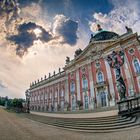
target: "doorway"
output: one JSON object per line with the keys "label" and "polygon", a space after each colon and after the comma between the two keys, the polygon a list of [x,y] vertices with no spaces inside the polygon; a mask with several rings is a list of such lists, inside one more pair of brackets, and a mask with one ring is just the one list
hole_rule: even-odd
{"label": "doorway", "polygon": [[107,106],[106,98],[106,94],[103,90],[103,92],[101,92],[101,97],[100,95],[101,99],[101,106],[103,107]]}
{"label": "doorway", "polygon": [[76,100],[74,96],[72,96],[72,111],[75,111],[76,109]]}
{"label": "doorway", "polygon": [[89,105],[88,96],[86,94],[84,97],[84,106],[85,110],[88,110],[89,109]]}

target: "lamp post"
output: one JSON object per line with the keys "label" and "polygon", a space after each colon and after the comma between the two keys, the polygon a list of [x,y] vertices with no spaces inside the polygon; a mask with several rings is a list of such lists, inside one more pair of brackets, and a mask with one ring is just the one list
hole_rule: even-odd
{"label": "lamp post", "polygon": [[27,113],[30,113],[30,90],[29,89],[25,91],[26,96],[27,108]]}
{"label": "lamp post", "polygon": [[126,87],[123,79],[121,73],[121,69],[120,69],[121,67],[124,63],[124,52],[122,51],[118,51],[120,52],[113,51],[112,54],[111,54],[107,56],[107,60],[111,68],[114,68],[115,70],[116,79],[117,89],[119,93],[120,99],[121,101],[125,99],[126,99]]}
{"label": "lamp post", "polygon": [[6,96],[5,99],[5,107],[8,108],[8,96]]}

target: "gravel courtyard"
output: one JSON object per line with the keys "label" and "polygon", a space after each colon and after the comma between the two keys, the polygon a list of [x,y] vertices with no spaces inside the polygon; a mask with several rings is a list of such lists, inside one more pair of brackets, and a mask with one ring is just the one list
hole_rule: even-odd
{"label": "gravel courtyard", "polygon": [[65,130],[55,127],[44,124],[34,121],[28,119],[24,117],[24,115],[12,113],[8,112],[1,108],[0,109],[0,140],[140,140],[140,127],[136,129],[126,130],[126,131],[101,134],[96,133],[83,133]]}

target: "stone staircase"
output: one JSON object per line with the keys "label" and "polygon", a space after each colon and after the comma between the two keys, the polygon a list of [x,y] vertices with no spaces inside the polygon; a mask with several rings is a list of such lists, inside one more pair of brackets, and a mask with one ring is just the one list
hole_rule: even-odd
{"label": "stone staircase", "polygon": [[71,130],[84,132],[99,133],[103,133],[117,131],[121,131],[126,129],[130,129],[138,127],[140,127],[139,117],[137,115],[129,117],[111,116],[106,117],[92,118],[66,118],[50,117],[37,115],[31,114],[27,114],[26,117],[33,120],[50,125],[58,127],[65,129]]}

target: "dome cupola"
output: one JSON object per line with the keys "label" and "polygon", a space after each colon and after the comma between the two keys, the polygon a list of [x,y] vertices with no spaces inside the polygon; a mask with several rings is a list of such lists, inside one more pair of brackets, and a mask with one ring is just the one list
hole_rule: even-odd
{"label": "dome cupola", "polygon": [[93,41],[101,41],[108,40],[116,38],[120,37],[119,36],[118,34],[114,32],[108,31],[103,30],[99,24],[97,26],[98,32],[93,36],[92,34],[91,39]]}

